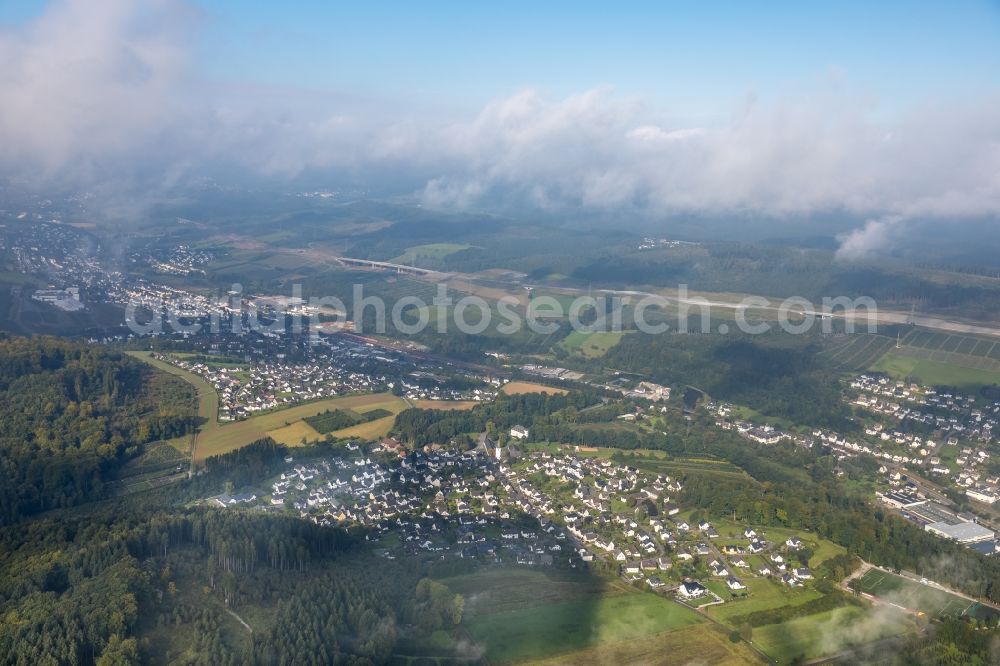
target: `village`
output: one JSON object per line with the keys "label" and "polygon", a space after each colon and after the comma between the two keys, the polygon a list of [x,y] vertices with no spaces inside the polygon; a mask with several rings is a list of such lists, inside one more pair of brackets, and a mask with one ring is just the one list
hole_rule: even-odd
{"label": "village", "polygon": [[391,436],[373,444],[347,443],[328,456],[300,461],[289,455],[286,470],[264,486],[205,500],[222,507],[253,507],[258,510],[290,512],[319,524],[361,529],[384,557],[468,558],[517,566],[595,569],[696,606],[717,603],[746,596],[748,579],[765,578],[789,589],[809,585],[814,575],[807,563],[814,554],[800,537],[782,532],[768,540],[763,530],[744,526],[719,528],[677,503],[682,484],[666,475],[647,473],[605,457],[590,455],[568,445],[556,451],[524,444],[512,431],[517,444],[499,445],[483,432],[473,449],[434,445],[411,451]]}
{"label": "village", "polygon": [[441,375],[441,367],[417,362],[397,352],[374,347],[345,338],[321,340],[302,349],[301,357],[291,361],[283,351],[270,354],[244,354],[252,361],[234,361],[221,354],[207,355],[157,353],[156,358],[203,377],[214,387],[219,396],[219,421],[241,420],[258,413],[310,401],[360,393],[374,393],[391,390],[410,400],[461,401],[492,401],[502,381],[493,377],[463,375],[463,388],[449,388],[449,376]]}

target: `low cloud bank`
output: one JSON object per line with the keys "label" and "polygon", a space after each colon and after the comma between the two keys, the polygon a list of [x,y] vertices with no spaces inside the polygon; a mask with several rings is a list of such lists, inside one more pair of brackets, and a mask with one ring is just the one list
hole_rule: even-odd
{"label": "low cloud bank", "polygon": [[646,101],[599,88],[557,100],[533,88],[494,101],[472,117],[458,118],[446,111],[415,116],[405,104],[360,100],[341,93],[321,94],[248,88],[200,80],[194,58],[201,15],[179,0],[62,0],[31,25],[0,34],[0,146],[0,176],[38,183],[142,191],[180,186],[203,177],[249,174],[285,182],[349,176],[384,190],[383,183],[401,183],[429,205],[530,207],[550,211],[622,212],[658,216],[680,213],[803,216],[840,211],[869,218],[866,225],[842,237],[839,257],[856,258],[885,250],[914,216],[956,220],[1000,215],[1000,98],[942,100],[885,119],[871,100],[849,94],[840,83],[802,97],[763,104],[751,97],[735,105],[727,122],[681,123]]}

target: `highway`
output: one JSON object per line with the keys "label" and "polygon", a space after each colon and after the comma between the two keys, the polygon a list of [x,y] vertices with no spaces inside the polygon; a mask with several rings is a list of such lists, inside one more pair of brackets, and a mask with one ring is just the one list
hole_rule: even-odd
{"label": "highway", "polygon": [[[684,297],[667,295],[639,290],[628,290],[600,287],[571,287],[489,278],[458,272],[447,273],[400,264],[345,257],[335,257],[341,263],[377,269],[393,270],[397,272],[443,279],[453,278],[484,285],[491,285],[512,289],[543,289],[570,295],[602,295],[641,299],[645,298],[659,299],[663,302],[695,308],[707,304],[711,308],[735,311],[769,313],[778,317],[782,298],[770,298],[747,294],[744,299],[766,299],[770,304],[763,306],[746,304],[739,302],[716,300],[700,294]],[[874,319],[877,325],[898,324],[911,324],[925,328],[953,333],[962,333],[1000,337],[1000,327],[984,322],[947,320],[938,317],[899,311],[877,309]],[[865,309],[853,310],[838,309],[832,312],[792,307],[790,312],[802,316],[828,317],[854,322],[857,326],[864,327],[870,315]]]}

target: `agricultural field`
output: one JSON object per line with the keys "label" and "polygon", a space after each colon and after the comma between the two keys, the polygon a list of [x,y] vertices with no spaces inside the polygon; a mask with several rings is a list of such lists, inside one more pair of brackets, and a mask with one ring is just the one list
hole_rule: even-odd
{"label": "agricultural field", "polygon": [[[887,602],[935,616],[940,615],[950,615],[959,616],[979,605],[957,595],[877,569],[871,569],[859,578],[856,584],[858,590]],[[995,620],[1000,614],[995,612],[991,614]]]}
{"label": "agricultural field", "polygon": [[469,410],[482,403],[474,400],[454,401],[442,400],[418,399],[410,401],[415,408],[422,409],[432,409],[448,411],[462,411]]}
{"label": "agricultural field", "polygon": [[780,665],[834,654],[853,646],[860,645],[903,633],[911,629],[911,623],[904,613],[891,610],[868,610],[854,606],[847,606],[828,611],[809,615],[778,624],[766,625],[752,629],[752,642]]}
{"label": "agricultural field", "polygon": [[988,337],[934,331],[913,327],[900,340],[898,348],[893,348],[877,362],[872,365],[872,369],[882,371],[898,377],[910,377],[925,384],[954,386],[972,389],[989,384],[1000,383],[1000,340]]}
{"label": "agricultural field", "polygon": [[560,292],[543,292],[536,290],[533,294],[529,303],[530,310],[538,317],[543,318],[551,317],[556,318],[566,318],[574,304],[580,297],[579,295]]}
{"label": "agricultural field", "polygon": [[[363,436],[346,432],[365,427],[374,434],[367,438],[379,437],[384,425],[390,428],[395,415],[407,407],[404,400],[387,393],[348,396],[317,401],[249,418],[245,420],[220,426],[207,446],[200,434],[198,442],[198,459],[217,454],[220,447],[223,452],[233,450],[265,435],[286,437],[289,433],[283,432],[286,427],[302,421],[305,417],[319,414],[327,410],[340,409],[354,410],[363,414],[365,410],[384,409],[393,415],[330,433],[335,437]],[[299,444],[302,436],[290,443]],[[317,432],[313,440],[321,437]]]}
{"label": "agricultural field", "polygon": [[595,332],[589,333],[581,331],[573,331],[559,343],[560,347],[571,353],[580,355],[587,358],[601,358],[613,347],[619,343],[627,331],[609,332]]}
{"label": "agricultural field", "polygon": [[1000,383],[1000,340],[989,337],[934,331],[917,327],[902,328],[902,336],[898,338],[893,334],[859,334],[834,336],[826,342],[819,357],[837,371],[855,373],[869,370],[883,372],[901,379],[908,379],[930,385],[946,385],[975,390],[984,385]]}
{"label": "agricultural field", "polygon": [[828,342],[820,357],[837,370],[843,372],[862,372],[878,361],[884,354],[894,347],[896,342],[895,338],[883,335],[858,334],[836,336]]}
{"label": "agricultural field", "polygon": [[322,438],[322,435],[313,428],[304,420],[300,420],[287,426],[270,431],[266,434],[271,437],[277,442],[289,446],[298,446],[302,444],[303,438],[307,443]]}
{"label": "agricultural field", "polygon": [[631,452],[624,457],[626,464],[649,472],[677,477],[689,474],[705,476],[736,478],[748,478],[746,472],[741,468],[726,461],[707,458],[688,458],[668,457],[661,454],[644,454],[636,452]]}
{"label": "agricultural field", "polygon": [[348,427],[331,433],[332,436],[338,438],[354,438],[366,440],[371,440],[383,437],[389,433],[395,421],[395,416],[393,415]]}
{"label": "agricultural field", "polygon": [[949,362],[941,362],[921,357],[928,352],[906,347],[899,349],[895,349],[884,356],[869,369],[882,372],[899,379],[907,379],[931,386],[951,386],[974,392],[984,385],[1000,384],[1000,371],[970,367]]}
{"label": "agricultural field", "polygon": [[453,592],[460,593],[467,599],[465,624],[472,639],[484,652],[485,658],[491,663],[512,663],[541,659],[561,655],[568,659],[580,651],[642,639],[705,622],[697,613],[657,594],[636,591],[618,582],[579,575],[563,578],[537,571],[510,570],[491,570],[442,580]]}
{"label": "agricultural field", "polygon": [[512,395],[531,393],[549,393],[555,395],[568,393],[566,389],[552,387],[536,383],[524,381],[511,381],[503,386],[502,391],[507,394]]}
{"label": "agricultural field", "polygon": [[325,434],[394,415],[391,411],[381,408],[373,408],[363,412],[346,409],[339,409],[329,410],[313,416],[308,416],[303,419],[312,429],[321,434]]}

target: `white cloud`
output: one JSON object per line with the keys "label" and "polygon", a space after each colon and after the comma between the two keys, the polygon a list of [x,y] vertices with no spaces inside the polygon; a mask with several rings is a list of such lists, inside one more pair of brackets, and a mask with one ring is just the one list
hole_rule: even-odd
{"label": "white cloud", "polygon": [[405,110],[407,105],[300,91],[257,89],[199,81],[192,62],[199,15],[179,0],[61,0],[28,27],[0,34],[0,175],[30,175],[44,181],[105,185],[118,179],[181,183],[189,175],[220,175],[230,170],[280,179],[327,173],[406,183],[430,204],[534,206],[549,209],[612,210],[657,215],[679,212],[800,215],[842,210],[874,220],[843,239],[842,256],[859,256],[892,242],[896,228],[916,216],[960,217],[1000,215],[1000,98],[944,101],[886,119],[872,100],[852,95],[843,73],[829,89],[811,91],[795,99],[734,101],[730,121],[679,122],[646,101],[599,88],[556,100],[533,88],[497,100],[467,119]]}
{"label": "white cloud", "polygon": [[701,136],[705,134],[704,128],[685,128],[667,131],[656,125],[645,125],[635,128],[626,133],[626,138],[655,143],[660,142],[680,141]]}
{"label": "white cloud", "polygon": [[196,17],[187,6],[167,0],[152,0],[141,5],[127,0],[101,0],[97,2],[74,0],[53,4],[38,20],[22,31],[0,33],[0,140],[3,146],[0,162],[7,170],[30,171],[38,175],[65,175],[67,166],[73,174],[94,175],[116,159],[138,157],[159,145],[165,130],[185,121],[191,109],[191,100],[181,98],[190,48],[185,40]]}
{"label": "white cloud", "polygon": [[891,247],[894,240],[894,235],[905,218],[897,215],[876,219],[868,220],[863,227],[851,231],[838,237],[840,245],[836,253],[837,258],[850,260],[867,258],[875,256]]}

